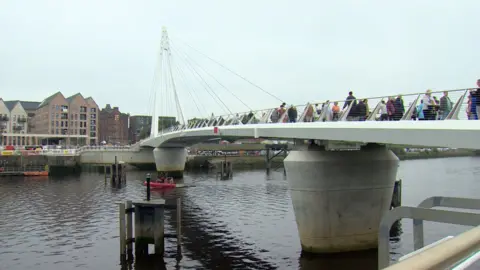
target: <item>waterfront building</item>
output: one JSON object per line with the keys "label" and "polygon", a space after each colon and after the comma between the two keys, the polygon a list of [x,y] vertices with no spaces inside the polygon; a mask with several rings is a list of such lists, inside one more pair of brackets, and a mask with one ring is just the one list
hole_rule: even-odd
{"label": "waterfront building", "polygon": [[130,116],[129,125],[129,139],[130,143],[134,143],[146,137],[150,134],[151,122],[152,117],[151,116],[143,115],[137,115],[133,116]]}
{"label": "waterfront building", "polygon": [[10,111],[3,100],[3,99],[0,98],[0,133],[9,133],[10,131],[10,126],[9,121],[10,115]]}
{"label": "waterfront building", "polygon": [[[71,136],[69,144],[76,145],[82,145],[86,144],[93,145],[98,144],[98,107],[94,100],[91,97],[85,98],[79,93],[78,93],[66,98],[69,105],[68,111],[69,119],[66,124],[68,130],[67,134]],[[75,137],[79,135],[87,136],[87,142],[82,138]]]}
{"label": "waterfront building", "polygon": [[98,143],[98,106],[91,97],[86,99],[79,93],[67,98],[59,91],[40,102],[24,101],[0,101],[0,127],[2,134],[0,137],[0,145],[16,145],[20,146],[29,145],[77,145],[94,144]]}
{"label": "waterfront building", "polygon": [[90,144],[95,144],[95,145],[99,143],[99,107],[92,97],[86,97],[85,100],[87,104],[87,108],[89,109],[90,121],[89,135],[90,137]]}
{"label": "waterfront building", "polygon": [[109,103],[100,111],[99,118],[99,142],[104,142],[110,144],[119,144],[124,145],[129,143],[129,130],[128,126],[129,118],[129,114],[123,113],[120,112],[119,107],[113,107],[113,109]]}
{"label": "waterfront building", "polygon": [[41,102],[31,101],[12,100],[14,101],[5,101],[6,106],[10,108],[11,107],[12,108],[18,103],[20,103],[27,115],[26,124],[27,122],[26,128],[26,132],[24,133],[31,133],[33,128],[34,124],[33,118],[35,114],[37,109]]}
{"label": "waterfront building", "polygon": [[19,101],[6,101],[5,104],[9,110],[10,112],[10,120],[9,118],[10,132],[12,133],[19,134],[23,134],[27,133],[27,121],[28,117],[27,113]]}
{"label": "waterfront building", "polygon": [[[135,116],[131,116],[129,123],[129,139],[131,143],[137,142],[149,136],[151,131],[152,117],[143,115],[139,115]],[[176,117],[168,116],[158,116],[158,131],[180,124],[176,121]]]}

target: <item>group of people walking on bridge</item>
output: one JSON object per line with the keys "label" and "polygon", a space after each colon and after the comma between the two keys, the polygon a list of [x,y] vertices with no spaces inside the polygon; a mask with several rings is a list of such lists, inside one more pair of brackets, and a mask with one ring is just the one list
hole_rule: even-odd
{"label": "group of people walking on bridge", "polygon": [[[371,112],[368,99],[358,99],[354,96],[352,91],[349,92],[342,108],[335,102],[332,104],[328,101],[322,104],[308,104],[301,116],[299,117],[296,106],[292,105],[287,108],[286,103],[282,103],[279,107],[272,112],[270,119],[272,123],[276,123],[280,122],[287,123],[294,123],[298,121],[307,122],[318,121],[321,117],[323,121],[337,121],[341,118],[345,117],[347,121],[366,121],[366,119],[380,121],[398,121],[407,118],[414,120],[445,120],[453,110],[454,104],[450,99],[448,91],[444,91],[440,99],[432,95],[432,90],[427,90],[419,99],[418,103],[408,115],[406,109],[402,95],[388,97],[386,100],[381,100],[380,104]],[[466,111],[468,119],[473,120],[477,120],[480,112],[480,78],[477,82],[477,88],[470,91]]]}

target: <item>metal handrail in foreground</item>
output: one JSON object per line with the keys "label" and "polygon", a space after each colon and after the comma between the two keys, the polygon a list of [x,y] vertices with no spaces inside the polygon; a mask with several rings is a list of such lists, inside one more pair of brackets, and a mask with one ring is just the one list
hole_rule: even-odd
{"label": "metal handrail in foreground", "polygon": [[[449,197],[435,196],[426,199],[419,204],[418,207],[423,208],[445,207],[452,208],[470,209],[475,210],[480,210],[480,199],[463,198],[453,197]],[[413,222],[414,248],[415,251],[424,247],[424,237],[423,220],[419,219],[414,219]]]}
{"label": "metal handrail in foreground", "polygon": [[[467,258],[475,255],[480,250],[480,225],[455,237],[433,246],[418,254],[402,261],[385,269],[386,270],[422,269],[427,270],[450,269],[463,261]],[[427,209],[431,211],[439,211],[437,210]],[[469,258],[475,260],[477,258]]]}
{"label": "metal handrail in foreground", "polygon": [[[402,206],[393,209],[385,214],[382,219],[380,224],[378,238],[378,262],[379,270],[389,266],[390,260],[389,254],[390,250],[389,234],[393,223],[403,218],[406,218],[438,222],[454,224],[470,226],[478,226],[480,223],[480,214],[475,213],[459,212],[453,211],[432,209]],[[432,268],[412,268],[415,269],[434,269]],[[448,260],[448,257],[443,259]]]}

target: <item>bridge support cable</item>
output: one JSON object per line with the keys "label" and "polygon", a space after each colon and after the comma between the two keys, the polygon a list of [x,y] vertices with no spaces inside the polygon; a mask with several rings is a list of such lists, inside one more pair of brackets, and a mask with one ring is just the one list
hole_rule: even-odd
{"label": "bridge support cable", "polygon": [[[207,110],[203,107],[199,105],[199,98],[193,93],[195,93],[195,89],[189,85],[182,70],[177,66],[179,65],[175,65],[174,68],[176,71],[177,76],[179,79],[183,84],[187,90],[187,92],[189,95],[197,110],[198,114],[201,118],[202,115],[208,115],[208,114]],[[200,106],[205,111],[200,110]]]}
{"label": "bridge support cable", "polygon": [[219,81],[210,73],[206,71],[203,67],[193,60],[193,58],[189,56],[186,52],[182,52],[185,56],[185,58],[192,62],[194,64],[202,71],[209,76],[214,80],[223,88],[241,103],[250,111],[252,111],[252,108],[250,107],[241,99],[234,93],[223,84]]}
{"label": "bridge support cable", "polygon": [[202,85],[207,92],[211,95],[214,100],[220,102],[228,113],[226,114],[232,114],[232,113],[228,107],[218,96],[213,89],[193,66],[189,63],[188,59],[182,59],[183,57],[180,54],[176,49],[171,50],[176,53],[181,57],[178,57],[184,61],[185,65],[190,69],[203,84]]}
{"label": "bridge support cable", "polygon": [[249,80],[243,76],[234,71],[203,53],[191,46],[185,42],[178,38],[174,39],[178,40],[185,45],[216,64],[233,74],[245,81],[251,85],[259,89],[270,96],[281,102],[285,102],[283,100],[271,93],[254,83]]}
{"label": "bridge support cable", "polygon": [[171,65],[172,65],[171,54],[170,52],[167,57],[167,59],[170,75],[171,82],[174,95],[174,97],[176,104],[177,113],[179,118],[179,122],[183,125],[187,124],[186,123],[182,110],[181,105],[179,101],[178,94],[177,94],[175,82],[173,77]]}
{"label": "bridge support cable", "polygon": [[[227,110],[226,109],[218,99],[218,97],[217,99],[214,93],[213,93],[205,86],[204,81],[195,74],[195,75],[191,77],[194,77],[196,81],[198,81],[200,86],[204,89],[215,103],[220,107],[223,112],[223,113],[228,114]],[[189,69],[188,71],[192,71],[188,68],[186,63],[182,60],[184,59],[178,58],[182,61],[176,61],[178,62],[176,63],[181,62],[186,66],[185,69],[185,71],[182,70],[185,68],[182,68],[178,66],[178,69],[182,72],[184,77],[186,78],[188,76],[184,75],[188,72],[186,70]],[[196,94],[193,96],[197,96],[200,97],[202,96],[195,92],[192,92]],[[208,113],[208,111],[206,115],[210,114]],[[200,100],[200,98],[197,99]]]}

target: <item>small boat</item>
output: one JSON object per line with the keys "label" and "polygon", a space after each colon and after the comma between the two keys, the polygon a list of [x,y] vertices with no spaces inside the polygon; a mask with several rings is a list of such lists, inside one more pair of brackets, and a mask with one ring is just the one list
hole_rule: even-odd
{"label": "small boat", "polygon": [[23,172],[24,176],[48,176],[49,174],[49,172],[47,171],[30,171],[28,172]]}
{"label": "small boat", "polygon": [[[175,188],[176,186],[175,182],[174,184],[174,179],[171,177],[159,177],[158,179],[150,182],[150,187],[153,188]],[[144,183],[144,186],[148,185],[147,184],[146,180]]]}
{"label": "small boat", "polygon": [[[176,186],[176,184],[174,183],[167,183],[152,181],[154,182],[150,182],[150,187],[153,188],[175,188]],[[144,185],[145,186],[147,186],[147,182],[145,180]]]}

